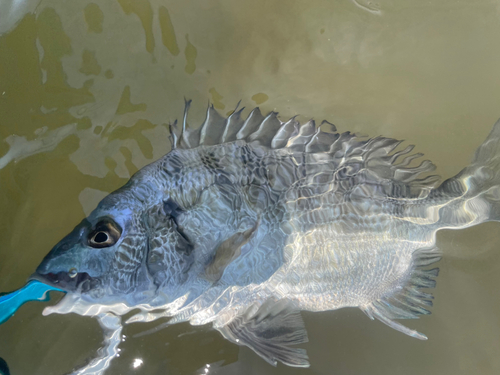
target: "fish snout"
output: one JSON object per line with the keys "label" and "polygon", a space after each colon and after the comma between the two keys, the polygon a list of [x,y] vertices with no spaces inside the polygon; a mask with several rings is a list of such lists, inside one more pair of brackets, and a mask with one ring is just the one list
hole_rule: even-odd
{"label": "fish snout", "polygon": [[79,286],[91,279],[90,275],[86,271],[82,266],[84,262],[84,246],[82,242],[82,235],[85,231],[88,225],[85,220],[58,243],[53,248],[44,258],[30,279],[34,279],[49,285],[68,291],[76,291]]}
{"label": "fish snout", "polygon": [[36,280],[46,284],[54,286],[57,288],[62,289],[68,292],[75,292],[79,290],[85,292],[93,288],[97,287],[99,283],[98,279],[92,277],[86,272],[78,272],[76,268],[71,268],[67,271],[51,272],[45,266],[43,261],[32,276],[28,280]]}
{"label": "fish snout", "polygon": [[99,283],[98,279],[92,278],[87,272],[78,272],[73,268],[66,272],[63,271],[55,273],[51,272],[46,273],[40,272],[40,266],[32,276],[28,280],[36,280],[63,290],[69,292],[83,291],[84,292],[96,287]]}

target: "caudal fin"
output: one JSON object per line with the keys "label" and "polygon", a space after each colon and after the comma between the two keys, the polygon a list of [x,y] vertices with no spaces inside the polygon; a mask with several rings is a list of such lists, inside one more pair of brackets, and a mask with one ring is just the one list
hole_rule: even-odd
{"label": "caudal fin", "polygon": [[500,221],[500,118],[495,124],[489,135],[485,141],[476,151],[472,164],[468,169],[471,176],[470,180],[471,184],[478,193],[478,198],[488,205],[489,211],[486,220],[495,221]]}
{"label": "caudal fin", "polygon": [[439,212],[441,227],[447,227],[457,229],[479,224],[486,221],[500,221],[500,120],[498,120],[485,141],[476,151],[471,164],[454,177],[443,182],[435,191],[433,195],[435,199],[447,198],[448,202],[439,208]]}

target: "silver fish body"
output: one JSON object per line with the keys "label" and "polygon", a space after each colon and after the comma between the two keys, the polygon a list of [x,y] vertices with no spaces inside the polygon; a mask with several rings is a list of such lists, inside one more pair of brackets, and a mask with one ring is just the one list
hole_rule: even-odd
{"label": "silver fish body", "polygon": [[360,307],[368,316],[421,340],[427,337],[395,321],[428,314],[433,298],[427,289],[434,287],[438,269],[429,267],[442,257],[435,245],[435,233],[442,228],[458,229],[500,218],[498,204],[500,199],[498,158],[500,154],[500,123],[496,124],[486,142],[479,148],[471,165],[455,177],[440,184],[437,176],[427,175],[435,168],[428,160],[410,168],[412,160],[422,155],[411,153],[411,147],[398,151],[399,141],[381,137],[366,139],[347,133],[340,134],[327,122],[318,127],[311,121],[301,126],[294,118],[283,124],[274,112],[265,117],[256,109],[244,120],[238,110],[226,119],[210,107],[204,125],[194,130],[187,126],[187,109],[181,129],[171,125],[172,151],[159,160],[143,168],[123,187],[105,198],[91,215],[49,253],[37,270],[34,277],[70,291],[55,312],[73,311],[88,315],[111,314],[120,315],[136,307],[142,310],[126,322],[149,321],[166,316],[171,318],[167,325],[183,321],[199,324],[212,323],[227,339],[249,347],[270,363],[282,362],[292,366],[309,366],[305,350],[291,347],[308,340],[299,312],[332,310],[344,307]]}

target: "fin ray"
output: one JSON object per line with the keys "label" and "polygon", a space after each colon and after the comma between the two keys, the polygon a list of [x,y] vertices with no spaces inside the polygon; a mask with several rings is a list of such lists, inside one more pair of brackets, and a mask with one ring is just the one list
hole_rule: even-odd
{"label": "fin ray", "polygon": [[285,301],[276,301],[268,300],[255,312],[257,306],[251,305],[244,314],[238,316],[226,325],[217,328],[225,338],[240,345],[244,345],[250,348],[270,364],[276,366],[278,361],[293,367],[309,367],[309,362],[305,349],[289,347],[291,346],[308,342],[307,333],[300,312],[294,309]]}
{"label": "fin ray", "polygon": [[215,145],[221,143],[223,134],[226,127],[227,119],[219,114],[212,105],[209,105],[207,112],[205,121],[201,127],[200,134],[200,145]]}
{"label": "fin ray", "polygon": [[394,329],[413,337],[423,340],[427,339],[426,335],[406,327],[400,323],[395,321],[395,319],[418,319],[419,315],[427,315],[432,313],[426,308],[432,306],[433,297],[431,294],[421,291],[422,288],[434,288],[436,284],[434,278],[438,276],[439,268],[427,269],[421,269],[422,266],[426,266],[440,260],[440,252],[436,249],[422,249],[414,253],[413,258],[413,266],[415,267],[405,285],[400,289],[390,294],[359,308],[371,319],[376,319]]}

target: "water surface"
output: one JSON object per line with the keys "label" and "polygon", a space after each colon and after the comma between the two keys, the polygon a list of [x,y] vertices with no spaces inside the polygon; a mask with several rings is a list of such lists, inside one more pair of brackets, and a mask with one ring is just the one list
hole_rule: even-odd
{"label": "water surface", "polygon": [[[182,115],[184,97],[194,99],[190,123],[201,123],[208,100],[222,113],[230,113],[239,101],[249,109],[258,104],[265,111],[278,110],[283,120],[293,115],[333,122],[340,130],[405,139],[438,165],[438,173],[449,178],[465,166],[500,114],[500,4],[494,1],[442,0],[436,3],[404,0],[334,0],[248,1],[212,0],[21,1],[5,0],[0,7],[0,292],[20,288],[50,248],[83,218],[105,194],[121,186],[138,169],[169,151],[166,124]],[[306,345],[312,365],[310,369],[272,368],[248,349],[236,347],[208,328],[181,324],[147,336],[131,337],[151,326],[138,325],[125,326],[121,356],[111,364],[110,374],[417,374],[499,374],[500,327],[499,323],[500,241],[496,222],[459,232],[440,232],[437,243],[444,252],[433,314],[407,324],[430,337],[426,343],[413,339],[368,319],[357,309],[304,314],[311,342]],[[60,375],[85,362],[100,345],[102,334],[95,320],[74,315],[41,315],[45,303],[28,303],[0,328],[0,354],[8,363],[12,374]]]}

